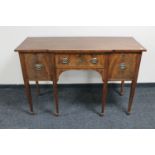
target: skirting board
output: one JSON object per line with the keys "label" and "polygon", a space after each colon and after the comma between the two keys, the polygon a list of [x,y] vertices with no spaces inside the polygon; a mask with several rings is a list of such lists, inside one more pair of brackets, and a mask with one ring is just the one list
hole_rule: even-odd
{"label": "skirting board", "polygon": [[[89,86],[96,87],[100,87],[103,85],[101,84],[100,84],[96,83],[98,84],[92,83],[94,84],[58,84],[58,87],[82,87]],[[15,84],[0,84],[0,89],[3,88],[24,88],[24,85],[22,84],[17,85]],[[155,87],[155,83],[137,83],[137,87]],[[109,82],[108,87],[118,87],[121,85],[118,83],[110,83]],[[39,86],[43,88],[45,88],[53,85],[51,84],[40,84]],[[130,87],[130,83],[125,83],[124,86],[126,87]],[[31,84],[31,87],[36,87],[36,86],[35,84]]]}

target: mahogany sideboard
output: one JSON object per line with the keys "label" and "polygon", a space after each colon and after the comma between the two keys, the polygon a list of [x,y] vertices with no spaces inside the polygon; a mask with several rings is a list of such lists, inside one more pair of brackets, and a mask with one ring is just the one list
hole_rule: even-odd
{"label": "mahogany sideboard", "polygon": [[58,93],[57,82],[61,73],[68,70],[95,70],[101,75],[103,83],[102,100],[102,106],[100,116],[104,115],[105,105],[106,105],[107,87],[108,81],[121,81],[121,85],[120,94],[123,95],[123,89],[124,81],[131,81],[130,93],[127,112],[130,114],[137,81],[139,68],[142,54],[146,49],[141,45],[132,37],[28,37],[15,49],[19,54],[26,93],[27,94],[30,110],[33,113],[33,107],[29,81],[35,81],[39,92],[39,88],[38,81],[53,81],[53,90],[55,102],[55,114],[58,115],[59,113],[58,98]]}

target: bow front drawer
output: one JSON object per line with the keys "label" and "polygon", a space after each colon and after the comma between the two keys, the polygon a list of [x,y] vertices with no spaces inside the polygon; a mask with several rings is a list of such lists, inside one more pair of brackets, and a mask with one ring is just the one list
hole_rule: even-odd
{"label": "bow front drawer", "polygon": [[137,65],[136,63],[137,57],[140,55],[136,53],[126,53],[128,54],[120,53],[115,53],[117,54],[112,54],[110,55],[109,68],[109,79],[112,80],[132,80],[134,78],[136,66]]}
{"label": "bow front drawer", "polygon": [[92,67],[97,68],[104,68],[104,55],[98,54],[57,54],[56,57],[56,67],[59,68],[80,68],[78,67],[87,68],[91,68],[89,67],[94,68]]}
{"label": "bow front drawer", "polygon": [[52,80],[50,76],[50,74],[49,57],[47,53],[46,54],[36,53],[38,54],[27,53],[25,54],[23,54],[25,63],[25,67],[27,74],[27,75],[30,80]]}

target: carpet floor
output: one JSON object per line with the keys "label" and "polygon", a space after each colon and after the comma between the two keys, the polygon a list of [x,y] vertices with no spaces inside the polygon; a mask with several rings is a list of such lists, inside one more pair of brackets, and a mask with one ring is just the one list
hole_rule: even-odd
{"label": "carpet floor", "polygon": [[129,94],[130,88],[127,86],[125,86],[125,93],[123,97],[118,94],[119,86],[117,85],[109,85],[108,92],[107,103],[105,112],[105,116],[101,117],[97,113],[101,111],[101,99],[102,85],[60,85],[58,89],[59,89],[59,99],[60,117],[53,116],[54,107],[52,86],[41,86],[41,94],[38,96],[36,92],[36,88],[32,85],[32,90],[33,102],[35,114],[29,113],[29,109],[26,96],[25,96],[23,87],[16,86],[12,87],[0,87],[0,128],[3,129],[150,129],[155,128],[155,87],[151,86],[138,86],[136,90],[133,107],[132,113],[128,116],[125,112],[126,112]]}

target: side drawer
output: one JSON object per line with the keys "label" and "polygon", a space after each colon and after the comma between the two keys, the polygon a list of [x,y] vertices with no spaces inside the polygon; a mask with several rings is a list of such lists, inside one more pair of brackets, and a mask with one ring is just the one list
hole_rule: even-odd
{"label": "side drawer", "polygon": [[138,54],[134,53],[118,53],[114,54],[110,54],[109,69],[109,80],[132,80],[135,74],[135,70],[136,64],[137,56],[139,56]]}
{"label": "side drawer", "polygon": [[98,54],[56,54],[56,67],[59,68],[104,68],[104,55]]}
{"label": "side drawer", "polygon": [[24,54],[25,65],[26,67],[26,71],[28,75],[29,80],[52,80],[50,76],[50,65],[48,53],[36,53],[36,54],[31,53],[28,53]]}

